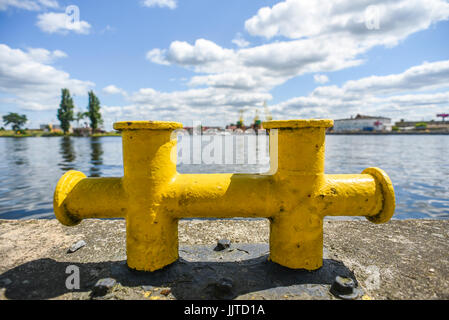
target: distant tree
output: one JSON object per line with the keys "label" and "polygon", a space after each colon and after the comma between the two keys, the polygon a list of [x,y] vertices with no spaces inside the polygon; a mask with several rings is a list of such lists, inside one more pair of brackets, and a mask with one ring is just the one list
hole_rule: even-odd
{"label": "distant tree", "polygon": [[416,129],[426,129],[427,127],[427,123],[425,122],[418,122],[420,123],[416,123],[415,126]]}
{"label": "distant tree", "polygon": [[103,123],[103,120],[100,111],[101,105],[100,107],[100,102],[98,98],[94,93],[93,91],[89,91],[88,96],[89,94],[88,115],[88,116],[91,122],[92,133],[94,133],[97,128]]}
{"label": "distant tree", "polygon": [[69,130],[70,128],[70,121],[74,121],[74,113],[73,109],[74,109],[73,99],[71,98],[69,90],[65,88],[62,89],[60,108],[59,106],[59,108],[57,114],[58,120],[60,121],[61,127],[65,135]]}
{"label": "distant tree", "polygon": [[16,132],[18,132],[22,129],[21,128],[28,120],[26,116],[27,115],[20,115],[16,113],[10,113],[4,116],[3,117],[3,121],[5,125],[5,126],[10,124],[12,125],[12,129]]}

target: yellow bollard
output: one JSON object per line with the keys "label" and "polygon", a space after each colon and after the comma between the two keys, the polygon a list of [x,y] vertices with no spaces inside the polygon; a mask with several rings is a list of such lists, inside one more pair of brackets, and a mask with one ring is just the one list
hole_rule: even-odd
{"label": "yellow bollard", "polygon": [[[325,130],[333,125],[333,120],[290,120],[264,122],[263,127],[270,131],[270,151],[277,149],[277,159],[271,158],[271,163],[277,163],[276,170],[272,175],[252,174],[178,174],[171,153],[177,142],[172,139],[172,131],[183,127],[180,123],[148,121],[118,122],[114,124],[114,129],[122,131],[124,168],[124,176],[120,178],[88,178],[80,172],[72,170],[63,175],[57,185],[54,196],[54,209],[56,217],[64,225],[75,225],[85,218],[125,218],[127,229],[127,262],[129,267],[137,270],[154,271],[178,260],[178,220],[184,218],[228,218],[237,217],[250,218],[261,217],[270,219],[270,260],[288,268],[314,270],[322,267],[323,239],[323,217],[328,216],[363,216],[375,223],[388,222],[394,213],[395,199],[392,183],[384,171],[377,168],[368,168],[360,174],[328,175],[324,173],[324,162]],[[277,130],[276,141],[272,133]]]}

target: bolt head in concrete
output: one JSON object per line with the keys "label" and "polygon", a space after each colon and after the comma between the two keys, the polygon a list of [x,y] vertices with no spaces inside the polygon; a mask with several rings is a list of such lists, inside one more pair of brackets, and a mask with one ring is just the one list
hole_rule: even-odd
{"label": "bolt head in concrete", "polygon": [[337,276],[334,281],[330,289],[330,292],[335,296],[342,299],[347,300],[352,300],[356,299],[360,297],[362,293],[360,289],[356,288],[356,285],[353,279],[345,277]]}

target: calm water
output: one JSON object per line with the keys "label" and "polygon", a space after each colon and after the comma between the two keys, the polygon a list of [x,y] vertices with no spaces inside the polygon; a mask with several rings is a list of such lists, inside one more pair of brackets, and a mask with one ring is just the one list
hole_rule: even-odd
{"label": "calm water", "polygon": [[[326,173],[360,173],[365,167],[376,166],[382,168],[388,173],[394,184],[397,202],[395,218],[399,219],[414,218],[449,218],[449,136],[357,136],[353,135],[343,136],[329,135],[326,139]],[[36,218],[53,218],[52,201],[53,191],[58,180],[65,171],[72,169],[79,170],[90,176],[123,176],[121,137],[85,138],[0,138],[0,218],[5,219]],[[178,167],[179,172],[220,172],[227,171],[221,166],[205,166],[183,165]],[[257,172],[261,168],[253,165],[233,166],[233,172]]]}

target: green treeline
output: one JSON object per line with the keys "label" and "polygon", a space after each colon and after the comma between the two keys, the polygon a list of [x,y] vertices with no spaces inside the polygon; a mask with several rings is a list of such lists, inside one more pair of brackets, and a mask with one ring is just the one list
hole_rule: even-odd
{"label": "green treeline", "polygon": [[[88,92],[88,101],[87,110],[75,112],[75,106],[69,90],[70,89],[64,88],[61,91],[61,101],[58,109],[57,110],[57,117],[59,121],[62,132],[61,134],[65,135],[69,133],[72,121],[76,121],[78,128],[80,121],[86,118],[90,120],[90,134],[95,135],[102,134],[102,132],[98,132],[100,127],[103,123],[101,112],[101,105],[99,99],[92,90]],[[2,117],[5,126],[11,125],[13,133],[9,135],[3,127],[0,128],[0,136],[33,136],[37,135],[36,132],[31,133],[27,133],[28,129],[22,129],[28,120],[26,115],[21,115],[17,113],[10,112]],[[56,132],[49,132],[52,134],[41,134],[44,135],[61,135]],[[49,131],[52,131],[52,127],[48,126]]]}

